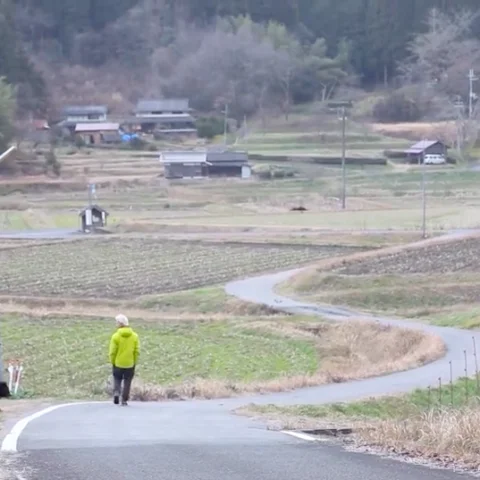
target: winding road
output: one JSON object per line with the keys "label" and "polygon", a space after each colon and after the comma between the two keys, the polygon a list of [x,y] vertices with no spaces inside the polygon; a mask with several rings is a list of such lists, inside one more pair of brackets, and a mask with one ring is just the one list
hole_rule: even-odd
{"label": "winding road", "polygon": [[[370,455],[348,452],[335,444],[306,441],[281,432],[269,431],[258,421],[232,414],[232,410],[249,403],[266,404],[300,404],[350,401],[373,395],[407,392],[417,387],[426,387],[439,377],[448,379],[451,360],[455,379],[464,375],[464,350],[471,350],[472,334],[480,342],[480,334],[449,328],[444,328],[397,320],[360,315],[380,322],[418,329],[441,336],[448,347],[447,355],[437,361],[409,371],[353,382],[320,386],[282,393],[220,400],[196,400],[181,402],[149,403],[133,403],[126,409],[113,406],[110,402],[79,403],[54,407],[50,410],[39,412],[17,423],[3,441],[2,451],[22,453],[21,461],[34,470],[25,479],[75,480],[231,480],[354,480],[366,478],[372,480],[453,480],[465,477],[450,471],[428,468]],[[297,272],[293,271],[228,283],[226,292],[246,301],[261,303],[286,312],[322,316],[339,322],[359,317],[359,313],[338,307],[313,305],[284,298],[274,293],[274,286]]]}

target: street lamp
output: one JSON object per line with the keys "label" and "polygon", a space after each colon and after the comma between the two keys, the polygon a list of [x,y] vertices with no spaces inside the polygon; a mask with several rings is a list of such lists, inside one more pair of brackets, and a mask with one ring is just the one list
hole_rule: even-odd
{"label": "street lamp", "polygon": [[353,105],[351,101],[332,101],[327,104],[331,108],[340,108],[341,112],[342,128],[342,153],[341,151],[342,159],[342,209],[346,209],[346,116],[347,108],[352,108]]}

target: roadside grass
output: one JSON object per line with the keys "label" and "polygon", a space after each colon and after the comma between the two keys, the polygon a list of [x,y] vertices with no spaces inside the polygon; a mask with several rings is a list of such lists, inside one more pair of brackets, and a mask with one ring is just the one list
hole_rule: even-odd
{"label": "roadside grass", "polygon": [[460,379],[452,385],[446,385],[441,389],[417,390],[405,396],[376,398],[349,404],[279,406],[271,405],[249,405],[238,410],[241,415],[258,416],[266,420],[275,429],[297,429],[312,430],[326,428],[339,428],[348,426],[354,430],[354,445],[383,452],[393,453],[411,458],[415,457],[441,464],[477,470],[480,465],[480,446],[478,442],[478,429],[480,425],[480,391],[476,379]]}
{"label": "roadside grass", "polygon": [[[407,330],[387,328],[362,322],[341,325],[317,322],[301,317],[275,318],[258,316],[250,319],[185,322],[132,320],[142,340],[142,355],[132,399],[148,401],[193,397],[206,398],[228,397],[249,393],[280,391],[332,382],[341,382],[414,367],[437,358],[444,353],[444,345],[438,338]],[[107,355],[108,341],[111,334],[111,320],[74,317],[69,318],[53,316],[43,317],[7,315],[0,322],[6,359],[21,357],[25,367],[24,396],[70,398],[104,398],[109,389],[110,369]],[[50,348],[38,348],[40,344]]]}
{"label": "roadside grass", "polygon": [[459,379],[451,385],[447,383],[441,388],[417,389],[410,393],[405,395],[377,397],[350,403],[314,404],[286,406],[272,405],[257,405],[253,404],[243,408],[239,411],[255,413],[277,417],[291,423],[294,419],[310,419],[312,430],[316,426],[315,422],[327,421],[331,422],[340,421],[357,423],[364,420],[403,420],[428,413],[433,410],[440,410],[459,409],[480,406],[480,392],[475,378]]}

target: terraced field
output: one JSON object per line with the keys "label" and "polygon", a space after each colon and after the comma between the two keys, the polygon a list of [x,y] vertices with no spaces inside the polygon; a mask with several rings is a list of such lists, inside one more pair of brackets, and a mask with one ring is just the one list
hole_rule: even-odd
{"label": "terraced field", "polygon": [[59,296],[69,298],[108,298],[129,299],[145,295],[179,291],[210,285],[222,284],[230,280],[259,273],[298,267],[328,257],[345,254],[359,249],[346,247],[320,246],[218,243],[178,241],[163,241],[152,238],[133,239],[104,238],[56,244],[22,247],[13,250],[0,250],[0,263],[3,267],[0,282],[0,295]]}
{"label": "terraced field", "polygon": [[480,317],[478,313],[480,305],[480,236],[446,243],[431,244],[423,248],[403,250],[393,254],[383,255],[352,261],[328,272],[320,268],[302,273],[282,288],[290,293],[312,301],[341,305],[347,305],[359,309],[427,320],[437,324],[477,328],[480,324]]}

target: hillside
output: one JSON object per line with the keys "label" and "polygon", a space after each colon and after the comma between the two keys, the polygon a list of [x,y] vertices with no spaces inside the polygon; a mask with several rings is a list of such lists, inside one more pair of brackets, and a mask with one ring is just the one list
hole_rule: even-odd
{"label": "hillside", "polygon": [[[237,119],[268,107],[287,109],[290,103],[302,103],[329,96],[340,85],[371,87],[391,80],[397,72],[398,63],[407,55],[407,45],[413,34],[424,30],[427,13],[433,6],[447,11],[459,5],[452,0],[346,0],[338,2],[327,0],[298,0],[286,2],[235,0],[93,0],[82,2],[75,0],[5,0],[0,3],[0,21],[3,40],[0,44],[0,75],[5,75],[10,82],[21,87],[20,103],[23,110],[44,111],[47,105],[54,110],[64,103],[104,102],[114,110],[125,110],[141,95],[188,95],[195,109],[210,111],[227,102],[232,106],[231,112]],[[480,21],[472,25],[473,36],[480,37]],[[475,0],[464,0],[462,8],[476,8]],[[251,65],[252,71],[246,72],[246,64]],[[50,93],[48,101],[44,80]],[[266,73],[276,71],[274,78]]]}

